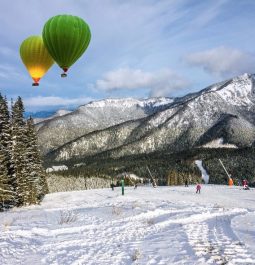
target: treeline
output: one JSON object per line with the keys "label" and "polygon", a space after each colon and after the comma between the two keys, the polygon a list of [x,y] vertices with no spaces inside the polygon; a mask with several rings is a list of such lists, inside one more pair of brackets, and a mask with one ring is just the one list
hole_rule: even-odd
{"label": "treeline", "polygon": [[21,98],[19,96],[15,103],[12,103],[11,110],[10,112],[8,108],[7,99],[0,94],[0,210],[12,207],[39,203],[43,197],[48,191],[45,174],[43,169],[37,144],[37,140],[33,120],[31,117],[27,120],[24,119],[24,106]]}
{"label": "treeline", "polygon": [[[183,184],[187,178],[191,183],[195,183],[201,180],[201,173],[195,163],[195,160],[202,160],[204,168],[206,169],[210,177],[209,184],[228,184],[228,178],[219,161],[220,158],[236,183],[242,179],[246,178],[251,186],[255,186],[255,166],[254,162],[255,158],[255,147],[239,149],[221,148],[214,149],[196,148],[177,153],[172,153],[168,150],[147,154],[136,155],[118,158],[116,159],[104,157],[100,155],[96,155],[89,157],[77,159],[73,159],[60,162],[66,165],[70,168],[66,171],[57,172],[56,174],[66,177],[87,177],[92,176],[103,177],[106,175],[110,177],[114,177],[120,173],[127,172],[133,173],[142,178],[150,178],[147,168],[148,166],[153,176],[157,179],[158,185],[179,185]],[[44,161],[46,166],[50,166],[52,162],[49,159]],[[80,164],[80,167],[74,167],[75,164]]]}
{"label": "treeline", "polygon": [[[171,154],[167,152],[157,152],[149,154],[144,154],[128,156],[115,159],[111,158],[102,158],[102,156],[98,155],[81,159],[74,159],[62,162],[61,163],[68,166],[68,170],[59,172],[55,172],[55,174],[70,178],[73,177],[87,177],[91,176],[100,178],[109,177],[114,179],[116,176],[125,172],[134,174],[144,179],[145,182],[150,180],[150,174],[148,171],[148,167],[153,177],[156,179],[158,185],[174,185],[183,184],[186,178],[190,178],[190,183],[195,183],[200,176],[200,172],[193,160],[186,158],[187,154],[185,153]],[[50,166],[50,160],[45,161],[45,167]],[[73,165],[82,165],[78,167]]]}

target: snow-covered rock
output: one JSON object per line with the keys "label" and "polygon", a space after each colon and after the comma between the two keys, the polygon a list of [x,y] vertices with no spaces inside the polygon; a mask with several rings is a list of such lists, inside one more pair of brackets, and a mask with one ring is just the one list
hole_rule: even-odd
{"label": "snow-covered rock", "polygon": [[58,166],[52,166],[51,168],[47,168],[46,171],[46,173],[50,173],[56,171],[54,172],[59,171],[63,171],[68,170],[68,167],[65,165],[62,165]]}
{"label": "snow-covered rock", "polygon": [[74,167],[77,168],[87,165],[84,163],[77,163],[79,164],[74,164]]}

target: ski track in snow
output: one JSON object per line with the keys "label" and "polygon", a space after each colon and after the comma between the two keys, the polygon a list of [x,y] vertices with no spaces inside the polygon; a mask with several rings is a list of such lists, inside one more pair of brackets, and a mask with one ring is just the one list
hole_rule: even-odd
{"label": "ski track in snow", "polygon": [[[127,195],[121,196],[119,191],[101,190],[67,193],[52,194],[47,196],[41,206],[35,206],[14,210],[0,214],[0,264],[7,265],[18,264],[35,265],[39,264],[68,265],[116,264],[120,265],[135,264],[157,265],[184,264],[255,264],[255,254],[246,242],[239,239],[231,225],[232,220],[236,220],[234,225],[238,228],[238,218],[243,219],[248,214],[254,213],[255,209],[237,208],[230,205],[218,204],[219,200],[197,202],[203,195],[194,194],[194,187],[185,188],[181,187],[152,189],[139,187],[136,191],[130,188],[126,189]],[[204,197],[214,193],[216,189],[225,189],[217,186],[206,186],[207,192]],[[234,190],[244,196],[249,195],[251,206],[254,189],[244,195],[241,189]],[[70,216],[70,221],[62,223],[64,216]],[[254,244],[255,240],[250,239],[249,244]],[[233,193],[225,188],[228,195]]]}

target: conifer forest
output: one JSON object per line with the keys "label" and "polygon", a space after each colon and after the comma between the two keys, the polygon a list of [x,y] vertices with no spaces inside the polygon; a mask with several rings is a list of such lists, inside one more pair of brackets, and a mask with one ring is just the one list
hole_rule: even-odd
{"label": "conifer forest", "polygon": [[16,101],[11,103],[11,110],[9,111],[7,99],[0,94],[0,211],[15,206],[21,206],[40,203],[43,197],[48,191],[46,179],[43,167],[42,167],[33,120],[31,117],[25,121],[24,114],[24,105],[20,96]]}

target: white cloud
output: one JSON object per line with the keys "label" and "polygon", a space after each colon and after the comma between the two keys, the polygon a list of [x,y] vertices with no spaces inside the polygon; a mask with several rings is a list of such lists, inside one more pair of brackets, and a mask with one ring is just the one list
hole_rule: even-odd
{"label": "white cloud", "polygon": [[172,92],[178,89],[186,88],[189,84],[189,82],[168,68],[159,70],[155,72],[146,72],[139,69],[121,68],[116,70],[108,72],[104,75],[102,79],[96,81],[95,88],[101,90],[111,92],[109,91],[128,89],[126,90],[144,89],[148,89],[151,96],[168,96]]}
{"label": "white cloud", "polygon": [[120,69],[108,72],[103,76],[103,79],[97,81],[95,86],[99,89],[107,91],[115,90],[120,89],[130,89],[143,88],[148,87],[152,81],[153,77],[154,76],[150,73],[144,72],[143,71],[139,69],[122,68]]}
{"label": "white cloud", "polygon": [[64,98],[52,96],[46,97],[39,96],[37,97],[33,97],[24,99],[24,104],[29,107],[38,107],[57,106],[71,106],[84,104],[92,100],[92,99],[88,97],[70,98]]}
{"label": "white cloud", "polygon": [[222,77],[237,75],[247,72],[254,72],[255,66],[255,58],[253,54],[236,49],[231,48],[222,46],[212,49],[208,50],[194,53],[187,55],[184,59],[191,65],[201,67],[207,72],[214,75]]}

